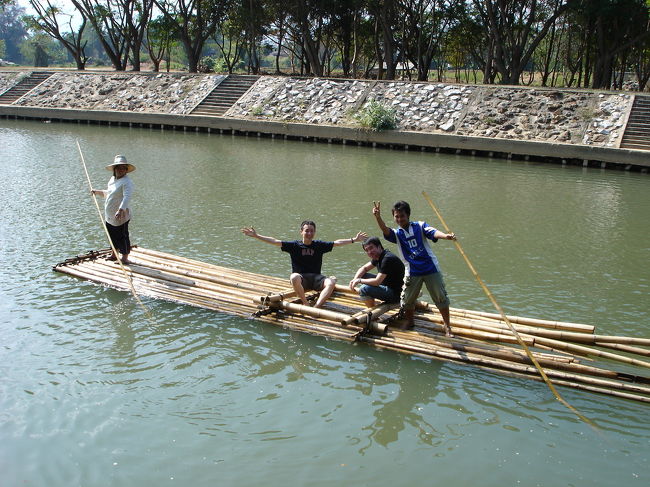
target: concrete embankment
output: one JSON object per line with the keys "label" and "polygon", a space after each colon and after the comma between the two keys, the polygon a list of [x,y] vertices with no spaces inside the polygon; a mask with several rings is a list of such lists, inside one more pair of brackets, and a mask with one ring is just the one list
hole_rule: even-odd
{"label": "concrete embankment", "polygon": [[[401,148],[467,152],[480,155],[554,161],[564,163],[647,171],[650,164],[647,151],[619,148],[634,96],[627,94],[575,90],[459,85],[397,81],[389,82],[261,76],[250,89],[221,116],[192,115],[192,111],[227,77],[220,75],[207,75],[136,73],[96,73],[58,72],[10,104],[2,104],[2,96],[29,74],[29,72],[0,72],[0,116],[199,130],[314,139],[333,142],[367,144]],[[372,99],[395,110],[398,122],[397,130],[376,132],[362,128],[355,116]]]}

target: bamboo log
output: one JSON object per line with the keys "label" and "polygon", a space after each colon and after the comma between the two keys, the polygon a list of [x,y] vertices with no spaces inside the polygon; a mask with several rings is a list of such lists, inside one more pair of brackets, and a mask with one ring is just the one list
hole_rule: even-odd
{"label": "bamboo log", "polygon": [[[530,318],[511,315],[506,315],[510,322],[519,324],[536,326],[545,328],[560,329],[570,331],[589,333],[594,333],[595,327],[591,325],[582,324]],[[465,310],[457,308],[450,308],[450,312],[458,315],[471,317],[474,316],[478,316],[500,320],[500,314],[494,313]]]}
{"label": "bamboo log", "polygon": [[375,306],[371,308],[367,308],[359,312],[354,314],[343,321],[342,324],[345,326],[350,325],[354,323],[367,323],[368,319],[368,315],[370,314],[370,321],[374,320],[383,314],[392,309],[399,306],[398,304],[382,303],[382,304]]}

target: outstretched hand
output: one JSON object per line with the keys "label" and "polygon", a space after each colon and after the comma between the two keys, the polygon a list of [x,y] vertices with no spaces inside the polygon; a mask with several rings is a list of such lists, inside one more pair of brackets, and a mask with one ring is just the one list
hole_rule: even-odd
{"label": "outstretched hand", "polygon": [[368,238],[368,234],[360,231],[360,233],[359,231],[354,239],[356,242],[360,242],[363,241]]}
{"label": "outstretched hand", "polygon": [[247,236],[255,238],[258,235],[255,229],[251,226],[252,227],[245,227],[241,229],[241,232],[245,234]]}

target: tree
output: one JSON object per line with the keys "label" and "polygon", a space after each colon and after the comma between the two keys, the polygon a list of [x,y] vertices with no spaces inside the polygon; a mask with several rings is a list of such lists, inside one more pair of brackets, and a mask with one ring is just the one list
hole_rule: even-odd
{"label": "tree", "polygon": [[417,69],[417,79],[422,82],[427,80],[430,66],[435,55],[443,49],[442,42],[445,35],[456,22],[453,7],[459,3],[449,0],[401,0],[399,7],[401,12],[399,16],[403,21],[402,40],[404,57],[408,58]]}
{"label": "tree", "polygon": [[[398,50],[399,42],[398,36],[396,28],[399,24],[397,15],[396,0],[370,0],[368,8],[375,21],[375,30],[374,34],[375,38],[376,55],[379,66],[378,78],[395,79],[396,69],[399,56]],[[383,74],[384,63],[386,67],[386,72],[385,77]]]}
{"label": "tree", "polygon": [[146,26],[145,41],[144,43],[153,64],[153,68],[154,72],[158,72],[160,68],[160,64],[164,58],[167,60],[167,72],[170,68],[170,55],[172,45],[178,37],[177,34],[177,24],[170,21],[167,17],[159,16],[149,21]]}
{"label": "tree", "polygon": [[245,42],[244,38],[244,34],[238,24],[232,22],[230,18],[219,23],[218,30],[214,37],[214,39],[221,53],[222,59],[229,74],[232,74],[235,67],[240,61],[242,52],[242,46]]}
{"label": "tree", "polygon": [[153,4],[153,0],[115,0],[118,10],[122,16],[121,22],[114,23],[115,28],[123,28],[123,35],[127,40],[133,71],[140,71],[140,53],[146,33],[146,27],[151,17]]}
{"label": "tree", "polygon": [[117,71],[125,71],[127,64],[130,45],[128,40],[124,34],[125,29],[122,25],[118,25],[120,17],[119,11],[115,8],[112,0],[70,0],[81,15],[86,20],[92,25],[104,50]]}
{"label": "tree", "polygon": [[286,38],[289,19],[288,9],[284,2],[276,1],[268,1],[267,6],[269,18],[269,27],[267,31],[267,40],[272,44],[276,44],[275,55],[276,74],[280,74],[280,58],[283,52],[285,38]]}
{"label": "tree", "polygon": [[205,42],[215,34],[217,24],[223,17],[229,6],[231,0],[154,0],[155,4],[168,21],[176,23],[178,35],[187,55],[190,72],[197,72]]}
{"label": "tree", "polygon": [[331,4],[328,0],[290,0],[285,2],[288,8],[289,20],[288,29],[295,44],[299,46],[306,73],[322,77],[324,73],[324,58],[321,58],[321,53],[325,54],[325,45],[326,25],[328,21]]}
{"label": "tree", "polygon": [[[85,17],[76,29],[73,26],[72,15],[65,13],[60,7],[53,4],[48,0],[28,0],[37,15],[25,17],[26,23],[32,30],[44,32],[60,42],[69,53],[75,61],[78,70],[84,70],[88,58],[85,53],[85,48],[88,41],[82,41],[83,32],[87,24]],[[64,33],[59,21],[62,17],[66,19],[68,31]]]}
{"label": "tree", "polygon": [[25,14],[25,9],[12,3],[6,3],[0,13],[0,40],[4,40],[5,50],[4,56],[8,60],[17,63],[21,63],[22,57],[20,50],[20,46],[23,41],[28,38],[28,32],[22,18]]}
{"label": "tree", "polygon": [[530,61],[535,50],[557,18],[569,8],[569,0],[473,0],[475,11],[481,22],[488,40],[488,48],[485,53],[487,57],[485,64],[488,68],[493,63],[494,68],[499,75],[501,83],[514,85],[519,84],[520,76]]}
{"label": "tree", "polygon": [[583,17],[594,26],[594,34],[592,47],[594,58],[592,88],[610,88],[613,78],[615,65],[619,57],[626,57],[628,52],[638,46],[643,46],[650,35],[648,28],[649,16],[649,6],[645,0],[584,0],[580,7]]}
{"label": "tree", "polygon": [[48,67],[52,62],[57,63],[64,62],[66,57],[66,51],[51,37],[47,34],[43,33],[38,33],[22,42],[20,49],[24,58],[31,61],[35,67]]}

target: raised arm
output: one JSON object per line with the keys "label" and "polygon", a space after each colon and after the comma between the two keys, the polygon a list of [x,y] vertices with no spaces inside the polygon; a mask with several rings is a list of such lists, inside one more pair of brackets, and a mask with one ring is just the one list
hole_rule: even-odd
{"label": "raised arm", "polygon": [[91,192],[91,194],[106,197],[108,192],[106,190],[92,189]]}
{"label": "raised arm", "polygon": [[373,207],[372,212],[376,219],[377,223],[385,238],[387,238],[391,233],[390,228],[386,225],[381,216],[380,209],[380,202],[373,202]]}
{"label": "raised arm", "polygon": [[273,245],[280,246],[282,245],[282,241],[272,237],[260,235],[257,232],[253,227],[245,227],[240,230],[245,235]]}
{"label": "raised arm", "polygon": [[334,246],[339,246],[356,242],[359,242],[365,240],[369,236],[364,232],[359,231],[355,237],[349,238],[340,239],[336,240],[333,242]]}

